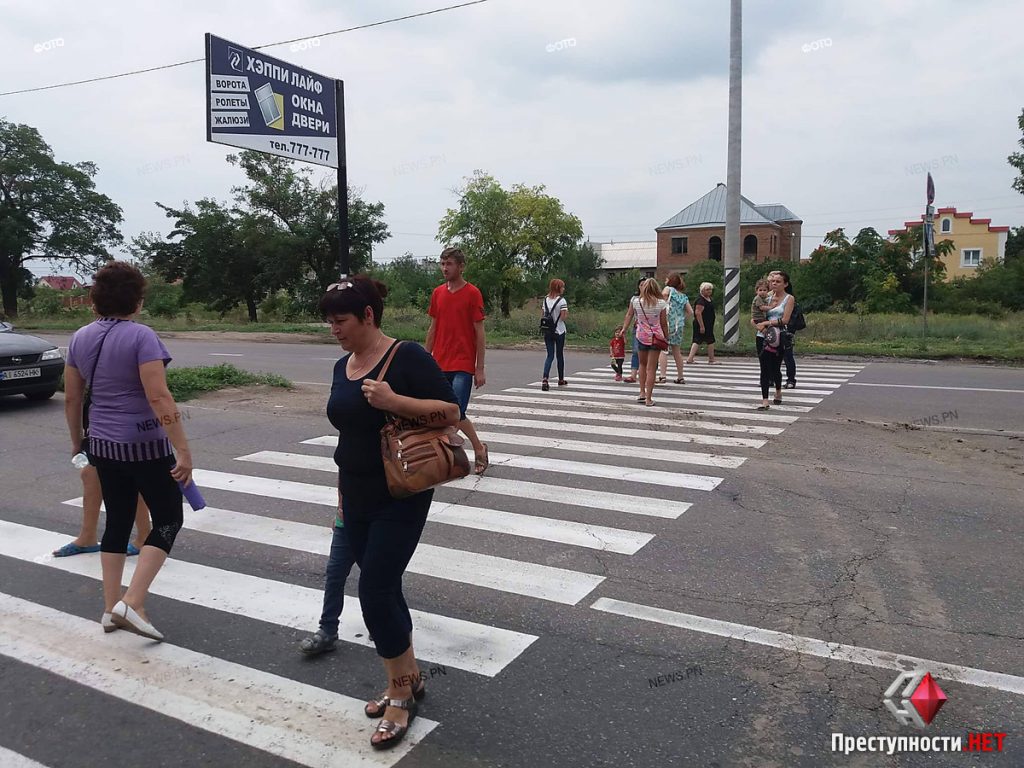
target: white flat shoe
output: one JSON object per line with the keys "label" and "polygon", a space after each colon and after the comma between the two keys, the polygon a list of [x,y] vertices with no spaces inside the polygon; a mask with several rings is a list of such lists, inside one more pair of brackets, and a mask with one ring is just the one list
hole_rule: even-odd
{"label": "white flat shoe", "polygon": [[112,613],[108,612],[103,612],[101,619],[101,624],[105,633],[110,633],[116,631],[118,627],[112,622]]}
{"label": "white flat shoe", "polygon": [[161,641],[165,638],[156,628],[142,618],[133,608],[120,600],[112,609],[112,622],[117,627],[157,641]]}

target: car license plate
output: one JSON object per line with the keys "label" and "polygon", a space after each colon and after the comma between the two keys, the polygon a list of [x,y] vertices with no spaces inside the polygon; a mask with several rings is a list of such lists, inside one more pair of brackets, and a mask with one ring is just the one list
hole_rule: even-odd
{"label": "car license plate", "polygon": [[41,368],[36,368],[18,369],[14,370],[0,371],[0,380],[9,380],[31,378],[41,376]]}

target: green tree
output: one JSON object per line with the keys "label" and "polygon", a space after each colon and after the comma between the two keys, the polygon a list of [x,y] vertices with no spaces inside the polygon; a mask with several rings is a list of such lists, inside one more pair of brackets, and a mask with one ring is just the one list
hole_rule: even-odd
{"label": "green tree", "polygon": [[27,261],[41,258],[67,260],[82,271],[93,271],[103,262],[111,258],[107,248],[123,241],[117,226],[122,222],[122,210],[106,196],[96,191],[93,179],[98,167],[92,162],[69,163],[55,161],[51,148],[33,127],[0,120],[0,289],[4,314],[17,317],[17,296],[24,279],[20,270]]}
{"label": "green tree", "polygon": [[287,240],[268,217],[228,208],[210,199],[197,201],[194,210],[187,204],[180,209],[173,209],[158,203],[168,216],[175,219],[175,225],[167,240],[144,234],[133,241],[133,253],[145,262],[146,267],[170,282],[182,278],[184,301],[201,301],[211,308],[223,313],[241,304],[245,304],[250,322],[258,321],[258,304],[294,272],[294,260]]}
{"label": "green tree", "polygon": [[1019,226],[1010,230],[1005,248],[1004,259],[1008,263],[1018,260],[1024,260],[1024,226]]}
{"label": "green tree", "polygon": [[374,267],[373,274],[388,286],[389,290],[388,302],[389,306],[401,307],[414,306],[426,312],[429,305],[430,296],[440,280],[440,273],[437,261],[425,261],[415,258],[410,252],[388,263]]}
{"label": "green tree", "polygon": [[[1013,188],[1024,195],[1024,152],[1015,152],[1008,157],[1008,163],[1018,171],[1019,175],[1012,183]],[[1023,149],[1024,147],[1024,108],[1021,113],[1018,119],[1018,126],[1022,133],[1022,137],[1018,142]]]}
{"label": "green tree", "polygon": [[[239,166],[246,174],[250,184],[232,189],[239,205],[265,215],[291,236],[291,246],[299,258],[301,276],[311,273],[316,283],[314,294],[318,295],[338,277],[338,229],[337,186],[324,180],[314,184],[311,169],[284,158],[247,150],[227,157],[228,162]],[[357,190],[350,187],[348,191],[350,247],[350,270],[352,274],[364,271],[370,262],[373,245],[384,242],[390,235],[384,219],[384,203],[369,203],[361,199]]]}
{"label": "green tree", "polygon": [[577,243],[554,254],[549,262],[547,272],[540,279],[539,289],[531,292],[535,295],[546,292],[550,280],[554,278],[562,279],[566,284],[566,297],[568,302],[577,307],[593,306],[597,298],[603,260],[589,243]]}
{"label": "green tree", "polygon": [[467,273],[489,301],[498,295],[502,316],[509,317],[513,292],[526,296],[528,280],[548,272],[553,258],[573,248],[582,238],[582,225],[577,217],[565,211],[560,201],[544,193],[545,186],[528,187],[519,183],[506,191],[493,177],[478,169],[459,192],[458,208],[448,210],[439,223],[438,240],[462,248],[469,259]]}

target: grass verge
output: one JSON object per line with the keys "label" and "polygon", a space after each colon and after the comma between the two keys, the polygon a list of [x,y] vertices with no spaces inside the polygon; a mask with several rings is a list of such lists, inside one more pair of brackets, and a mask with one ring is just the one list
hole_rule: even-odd
{"label": "grass verge", "polygon": [[[192,399],[201,393],[216,391],[224,388],[257,385],[266,385],[283,388],[292,388],[292,382],[276,374],[247,372],[229,364],[221,364],[217,366],[170,368],[166,371],[168,387],[175,401],[179,403]],[[64,392],[64,379],[61,375],[58,390]]]}
{"label": "grass verge", "polygon": [[278,374],[258,373],[250,373],[229,364],[222,364],[215,366],[172,368],[167,369],[167,378],[168,386],[176,402],[187,401],[202,393],[233,387],[256,385],[266,385],[283,388],[292,388],[291,382]]}

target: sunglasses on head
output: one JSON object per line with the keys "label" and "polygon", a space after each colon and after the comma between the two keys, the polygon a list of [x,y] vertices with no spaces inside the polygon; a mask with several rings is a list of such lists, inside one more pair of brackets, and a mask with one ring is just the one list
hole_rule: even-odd
{"label": "sunglasses on head", "polygon": [[330,292],[336,290],[342,290],[355,287],[353,282],[349,281],[343,281],[341,282],[333,283],[326,288],[326,292]]}

